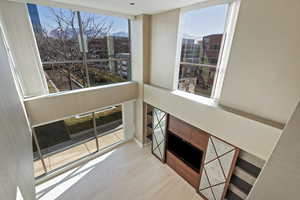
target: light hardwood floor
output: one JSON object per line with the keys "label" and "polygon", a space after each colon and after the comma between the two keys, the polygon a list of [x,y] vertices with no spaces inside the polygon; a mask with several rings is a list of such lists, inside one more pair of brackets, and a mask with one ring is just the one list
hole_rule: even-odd
{"label": "light hardwood floor", "polygon": [[152,155],[149,148],[140,148],[133,142],[128,142],[112,151],[101,156],[81,166],[67,172],[36,187],[37,193],[37,199],[42,200],[203,200],[191,186],[166,165],[163,164]]}

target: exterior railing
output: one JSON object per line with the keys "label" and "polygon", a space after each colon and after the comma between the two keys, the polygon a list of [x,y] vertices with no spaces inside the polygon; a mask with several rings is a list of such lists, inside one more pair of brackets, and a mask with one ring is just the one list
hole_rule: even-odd
{"label": "exterior railing", "polygon": [[52,171],[66,166],[72,162],[78,161],[82,158],[123,140],[122,106],[113,106],[113,107],[81,115],[74,116],[44,125],[32,128],[33,136],[33,153],[34,159],[35,177],[38,178],[47,174]]}
{"label": "exterior railing", "polygon": [[[43,66],[49,89],[50,93],[53,93],[61,91],[71,90],[78,89],[86,87],[109,84],[112,83],[122,82],[130,80],[130,58],[108,58],[106,59],[90,59],[86,60],[87,70],[82,60],[51,61],[43,62]],[[88,76],[86,75],[88,70]]]}
{"label": "exterior railing", "polygon": [[210,97],[212,90],[217,69],[217,65],[208,64],[200,63],[184,62],[180,62],[180,69],[179,78],[178,89],[184,91],[191,93],[198,94],[198,95]]}

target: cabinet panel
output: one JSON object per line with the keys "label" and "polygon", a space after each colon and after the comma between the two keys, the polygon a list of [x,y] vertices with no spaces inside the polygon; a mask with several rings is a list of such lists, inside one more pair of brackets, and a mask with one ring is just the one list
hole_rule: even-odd
{"label": "cabinet panel", "polygon": [[189,183],[194,187],[197,188],[199,183],[200,175],[192,169],[182,161],[174,155],[171,152],[167,151],[167,158],[166,158],[168,166],[169,166],[174,170]]}
{"label": "cabinet panel", "polygon": [[169,122],[168,126],[170,131],[175,134],[182,138],[183,139],[188,142],[190,142],[191,138],[191,132],[190,125],[172,116],[169,117]]}
{"label": "cabinet panel", "polygon": [[166,156],[166,162],[172,169],[176,171],[176,159],[177,159],[171,152],[167,151]]}
{"label": "cabinet panel", "polygon": [[199,129],[193,127],[189,128],[191,129],[191,144],[195,146],[203,151],[205,151],[207,147],[208,141],[209,136],[208,135],[207,133]]}
{"label": "cabinet panel", "polygon": [[187,165],[179,159],[177,159],[176,165],[176,169],[177,173],[181,176],[194,187],[196,188],[198,186],[200,177],[198,173],[197,173],[193,170]]}
{"label": "cabinet panel", "polygon": [[152,118],[153,122],[152,123],[152,132],[153,130],[152,139],[152,153],[163,162],[165,161],[165,154],[166,138],[167,118],[167,114],[164,112],[156,108],[153,108],[152,113]]}

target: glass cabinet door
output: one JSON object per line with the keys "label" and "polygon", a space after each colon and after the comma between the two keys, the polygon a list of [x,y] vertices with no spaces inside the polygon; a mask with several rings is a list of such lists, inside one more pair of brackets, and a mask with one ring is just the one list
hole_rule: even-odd
{"label": "glass cabinet door", "polygon": [[153,126],[152,143],[152,153],[163,162],[165,161],[165,152],[166,134],[167,118],[167,114],[164,112],[156,108],[153,108],[153,121],[152,128]]}

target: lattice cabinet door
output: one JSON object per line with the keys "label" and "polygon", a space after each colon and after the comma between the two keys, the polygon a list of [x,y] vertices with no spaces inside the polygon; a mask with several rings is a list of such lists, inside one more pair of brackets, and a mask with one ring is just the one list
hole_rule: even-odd
{"label": "lattice cabinet door", "polygon": [[152,125],[153,129],[152,140],[152,153],[163,162],[165,161],[165,157],[166,139],[167,119],[167,114],[164,112],[156,108],[153,108],[152,114],[153,116],[153,121]]}
{"label": "lattice cabinet door", "polygon": [[211,136],[209,138],[204,164],[202,168],[202,173],[200,181],[199,190],[200,194],[208,200],[223,200],[225,196],[232,173],[239,153],[239,149],[215,137]]}

